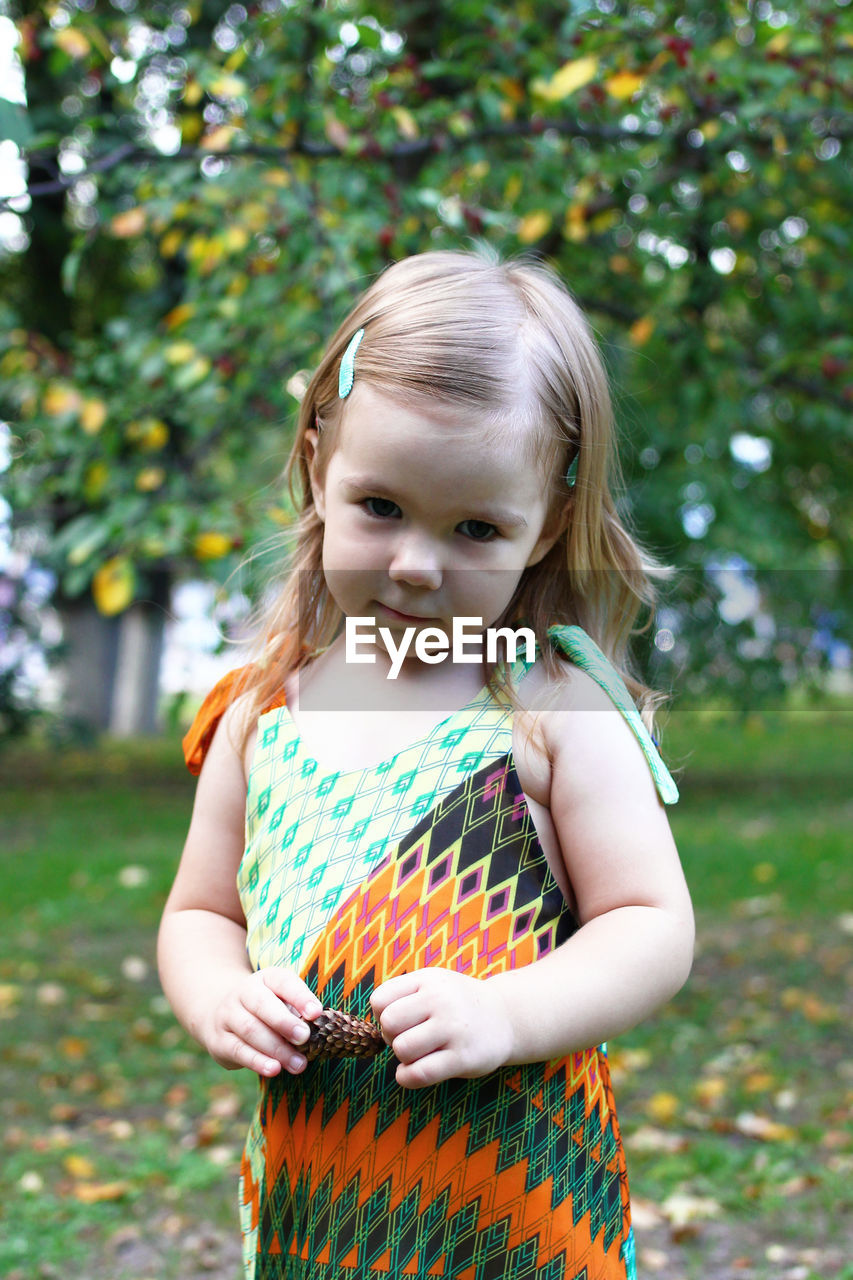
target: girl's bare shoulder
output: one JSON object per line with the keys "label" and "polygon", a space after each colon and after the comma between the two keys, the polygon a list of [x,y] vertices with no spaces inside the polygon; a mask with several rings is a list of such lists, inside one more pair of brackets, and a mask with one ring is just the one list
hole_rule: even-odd
{"label": "girl's bare shoulder", "polygon": [[556,675],[551,675],[542,664],[537,664],[519,684],[517,692],[521,713],[521,727],[531,749],[550,764],[552,784],[556,781],[567,791],[589,796],[594,793],[600,799],[609,792],[616,798],[621,788],[632,782],[652,800],[654,787],[646,759],[634,732],[621,711],[597,681],[566,659],[559,658]]}

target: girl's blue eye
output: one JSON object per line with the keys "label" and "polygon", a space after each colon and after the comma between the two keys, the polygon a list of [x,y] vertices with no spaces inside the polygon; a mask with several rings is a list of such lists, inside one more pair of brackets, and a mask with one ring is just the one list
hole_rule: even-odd
{"label": "girl's blue eye", "polygon": [[375,497],[371,497],[364,500],[363,504],[368,513],[374,517],[384,519],[396,517],[401,514],[399,506],[389,499]]}
{"label": "girl's blue eye", "polygon": [[474,519],[470,519],[462,522],[457,526],[459,531],[469,538],[475,541],[489,541],[496,535],[497,531],[494,525],[485,521]]}

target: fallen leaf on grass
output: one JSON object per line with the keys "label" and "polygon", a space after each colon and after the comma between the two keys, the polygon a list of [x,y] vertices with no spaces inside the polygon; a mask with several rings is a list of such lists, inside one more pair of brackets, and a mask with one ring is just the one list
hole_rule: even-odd
{"label": "fallen leaf on grass", "polygon": [[792,1141],[796,1136],[795,1130],[789,1126],[752,1112],[744,1112],[739,1115],[734,1122],[734,1129],[742,1135],[762,1141]]}
{"label": "fallen leaf on grass", "polygon": [[678,1112],[680,1102],[677,1096],[668,1092],[662,1091],[653,1095],[646,1103],[646,1111],[654,1119],[661,1123],[666,1123],[672,1120]]}
{"label": "fallen leaf on grass", "polygon": [[87,1182],[76,1182],[71,1190],[71,1194],[78,1202],[90,1204],[122,1199],[130,1190],[130,1183],[126,1181],[98,1182]]}
{"label": "fallen leaf on grass", "polygon": [[796,1175],[778,1186],[778,1193],[785,1197],[801,1195],[805,1191],[820,1185],[820,1179],[814,1175]]}
{"label": "fallen leaf on grass", "polygon": [[725,1078],[716,1076],[700,1079],[693,1087],[693,1095],[702,1107],[710,1107],[724,1097],[727,1091],[728,1083]]}
{"label": "fallen leaf on grass", "polygon": [[147,869],[143,867],[135,865],[127,865],[120,870],[117,877],[121,886],[127,888],[135,888],[146,884],[149,878],[149,873]]}
{"label": "fallen leaf on grass", "polygon": [[677,1242],[683,1241],[698,1233],[697,1224],[701,1221],[719,1217],[723,1207],[715,1200],[709,1197],[700,1197],[677,1192],[667,1198],[660,1207],[670,1225],[673,1239]]}
{"label": "fallen leaf on grass", "polygon": [[634,1151],[678,1153],[686,1150],[689,1144],[687,1139],[681,1134],[668,1132],[653,1126],[645,1125],[625,1137],[625,1143],[630,1151]]}
{"label": "fallen leaf on grass", "polygon": [[66,990],[61,984],[53,982],[47,982],[40,985],[36,991],[36,999],[37,1003],[47,1006],[55,1006],[60,1004],[66,999]]}
{"label": "fallen leaf on grass", "polygon": [[148,977],[149,967],[145,960],[137,956],[127,956],[122,962],[120,967],[123,977],[127,980],[133,982],[142,982]]}
{"label": "fallen leaf on grass", "polygon": [[21,989],[19,985],[10,983],[0,983],[0,1016],[4,1016],[18,1011],[15,1008],[21,997]]}
{"label": "fallen leaf on grass", "polygon": [[63,1056],[71,1060],[78,1061],[82,1059],[86,1056],[88,1049],[88,1042],[80,1037],[71,1036],[67,1036],[60,1039],[58,1047]]}
{"label": "fallen leaf on grass", "polygon": [[647,1199],[631,1196],[631,1216],[633,1225],[643,1231],[650,1230],[661,1223],[664,1219],[661,1211],[657,1204]]}
{"label": "fallen leaf on grass", "polygon": [[90,1180],[94,1178],[97,1171],[92,1161],[85,1157],[75,1153],[71,1153],[63,1159],[63,1165],[66,1170],[73,1178],[83,1180]]}

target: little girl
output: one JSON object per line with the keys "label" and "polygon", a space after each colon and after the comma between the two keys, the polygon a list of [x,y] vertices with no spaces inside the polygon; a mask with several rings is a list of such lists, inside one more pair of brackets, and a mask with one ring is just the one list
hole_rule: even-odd
{"label": "little girl", "polygon": [[[605,375],[587,324],[563,286],[542,266],[494,263],[469,253],[427,253],[391,266],[362,297],[336,334],[303,399],[290,468],[301,508],[291,575],[265,624],[262,656],[214,689],[184,743],[190,768],[201,773],[189,834],[160,930],[162,984],[180,1020],[222,1066],[256,1071],[261,1091],[242,1160],[241,1193],[246,1276],[253,1279],[617,1280],[636,1275],[626,1172],[603,1041],[637,1023],[682,987],[692,962],[692,907],[662,805],[678,795],[649,735],[654,695],[626,672],[626,644],[641,607],[651,602],[648,562],[624,527],[610,494],[612,427]],[[385,1045],[374,1058],[306,1058],[311,1025],[324,1008],[377,1020]],[[536,637],[536,653],[513,652],[511,632]],[[463,618],[467,644],[458,652],[450,641]]]}

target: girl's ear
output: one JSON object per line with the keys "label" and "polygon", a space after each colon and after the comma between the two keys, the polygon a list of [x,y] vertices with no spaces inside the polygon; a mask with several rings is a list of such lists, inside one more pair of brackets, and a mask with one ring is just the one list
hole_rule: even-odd
{"label": "girl's ear", "polygon": [[316,512],[322,522],[325,518],[324,487],[319,477],[318,468],[318,453],[319,433],[316,428],[308,428],[305,432],[303,440],[304,454],[308,469],[313,500]]}

